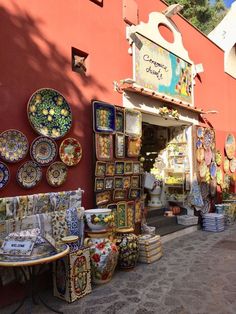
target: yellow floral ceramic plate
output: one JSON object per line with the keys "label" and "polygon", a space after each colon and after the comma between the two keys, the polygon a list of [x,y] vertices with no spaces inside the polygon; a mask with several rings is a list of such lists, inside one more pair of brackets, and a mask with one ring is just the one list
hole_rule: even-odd
{"label": "yellow floral ceramic plate", "polygon": [[57,91],[53,89],[48,88],[44,88],[36,91],[30,98],[28,102],[27,110],[28,116],[29,121],[32,127],[38,134],[50,137],[56,139],[63,137],[70,129],[72,124],[72,115],[70,107],[65,98]]}

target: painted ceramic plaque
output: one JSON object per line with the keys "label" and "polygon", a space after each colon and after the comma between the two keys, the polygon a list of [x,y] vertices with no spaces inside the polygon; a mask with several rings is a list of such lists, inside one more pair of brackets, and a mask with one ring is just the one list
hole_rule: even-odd
{"label": "painted ceramic plaque", "polygon": [[126,208],[126,202],[119,202],[118,204],[117,202],[116,220],[116,224],[117,228],[123,228],[128,227],[127,211]]}
{"label": "painted ceramic plaque", "polygon": [[125,177],[123,179],[123,188],[126,189],[130,188],[131,186],[131,180],[129,176]]}
{"label": "painted ceramic plaque", "polygon": [[95,191],[98,192],[104,190],[104,179],[102,178],[95,178]]}
{"label": "painted ceramic plaque", "polygon": [[124,162],[115,162],[115,174],[120,175],[124,174],[124,170],[125,164]]}
{"label": "painted ceramic plaque", "polygon": [[37,138],[36,138],[31,145],[31,155],[32,159],[42,166],[46,166],[50,164],[50,163],[54,161],[57,155],[57,146],[56,142],[52,139],[47,137],[41,136]]}
{"label": "painted ceramic plaque", "polygon": [[23,159],[26,155],[28,151],[28,141],[25,135],[21,132],[17,130],[11,129],[5,131],[0,134],[0,157],[6,161],[9,162],[17,162]]}
{"label": "painted ceramic plaque", "polygon": [[204,158],[207,166],[209,166],[211,162],[212,158],[212,151],[210,147],[209,147],[205,149],[204,154]]}
{"label": "painted ceramic plaque", "polygon": [[231,173],[235,172],[236,168],[236,159],[234,156],[230,161],[229,167],[231,172],[233,172]]}
{"label": "painted ceramic plaque", "polygon": [[34,187],[41,181],[42,177],[42,172],[41,168],[36,162],[32,161],[27,161],[19,167],[16,177],[17,181],[22,187],[27,188],[32,188]]}
{"label": "painted ceramic plaque", "polygon": [[56,139],[63,137],[70,129],[72,124],[72,115],[70,107],[63,95],[57,91],[53,89],[48,88],[44,88],[36,91],[30,98],[28,102],[27,112],[29,121],[32,127],[38,134],[50,137]]}
{"label": "painted ceramic plaque", "polygon": [[127,205],[127,222],[129,227],[134,227],[134,211],[135,213],[134,206],[134,201],[128,201],[126,207]]}
{"label": "painted ceramic plaque", "polygon": [[124,174],[133,174],[133,162],[131,161],[126,161],[124,167]]}
{"label": "painted ceramic plaque", "polygon": [[105,178],[104,182],[104,186],[105,190],[110,190],[114,188],[114,178]]}
{"label": "painted ceramic plaque", "polygon": [[229,133],[226,139],[225,146],[225,148],[226,154],[229,159],[232,159],[234,157],[235,151],[236,146],[235,141],[234,135],[230,134]]}
{"label": "painted ceramic plaque", "polygon": [[225,157],[223,164],[223,166],[224,172],[228,172],[229,170],[229,159]]}
{"label": "painted ceramic plaque", "polygon": [[4,163],[0,162],[0,190],[4,188],[7,184],[9,182],[10,176],[10,172],[8,168]]}
{"label": "painted ceramic plaque", "polygon": [[135,188],[133,189],[138,188],[140,187],[140,177],[138,176],[132,176],[131,179],[131,188]]}
{"label": "painted ceramic plaque", "polygon": [[62,162],[55,162],[49,166],[47,170],[46,177],[48,184],[54,187],[56,187],[60,186],[66,181],[67,175],[68,170],[66,165]]}
{"label": "painted ceramic plaque", "polygon": [[125,135],[123,134],[116,134],[115,137],[115,157],[118,158],[124,158],[125,156]]}
{"label": "painted ceramic plaque", "polygon": [[127,193],[127,191],[123,189],[115,189],[113,193],[113,200],[115,201],[122,200],[126,199]]}
{"label": "painted ceramic plaque", "polygon": [[204,159],[205,153],[204,148],[200,147],[202,148],[198,148],[196,151],[196,157],[198,162],[202,162]]}
{"label": "painted ceramic plaque", "polygon": [[215,156],[215,160],[217,165],[220,166],[222,162],[222,155],[220,151],[218,150],[217,149]]}
{"label": "painted ceramic plaque", "polygon": [[96,152],[96,156],[98,160],[111,160],[113,157],[113,138],[111,134],[95,134]]}
{"label": "painted ceramic plaque", "polygon": [[141,145],[141,138],[130,138],[129,136],[127,146],[127,156],[130,157],[138,157],[140,153]]}
{"label": "painted ceramic plaque", "polygon": [[113,162],[107,162],[106,165],[106,176],[114,176],[115,174],[115,163]]}
{"label": "painted ceramic plaque", "polygon": [[123,177],[115,177],[114,180],[114,185],[115,189],[123,189]]}
{"label": "painted ceramic plaque", "polygon": [[115,128],[116,132],[124,133],[124,109],[122,108],[117,108],[116,106],[116,110],[115,113],[116,111],[115,122]]}
{"label": "painted ceramic plaque", "polygon": [[94,131],[97,132],[114,133],[115,129],[115,106],[114,106],[110,104],[98,101],[94,101],[93,104],[93,123]]}
{"label": "painted ceramic plaque", "polygon": [[105,162],[97,161],[96,164],[95,170],[95,174],[96,176],[100,176],[104,177],[106,172],[106,164]]}
{"label": "painted ceramic plaque", "polygon": [[104,191],[106,192],[97,193],[96,196],[96,205],[100,205],[108,203],[111,199],[111,192],[109,191]]}
{"label": "painted ceramic plaque", "polygon": [[135,189],[131,188],[129,191],[129,197],[130,199],[134,199],[139,198],[141,193],[141,189]]}
{"label": "painted ceramic plaque", "polygon": [[68,166],[73,166],[77,165],[80,161],[82,156],[82,149],[81,145],[77,139],[71,138],[65,138],[67,139],[63,140],[60,146],[59,150],[59,154],[62,161],[63,162]]}
{"label": "painted ceramic plaque", "polygon": [[131,137],[141,137],[142,133],[142,116],[141,112],[137,111],[138,110],[125,109],[125,134]]}

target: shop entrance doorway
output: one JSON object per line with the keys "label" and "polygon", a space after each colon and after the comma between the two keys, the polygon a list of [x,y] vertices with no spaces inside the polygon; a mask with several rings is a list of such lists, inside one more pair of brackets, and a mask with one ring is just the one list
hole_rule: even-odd
{"label": "shop entrance doorway", "polygon": [[155,226],[158,234],[165,235],[187,227],[177,224],[177,216],[183,214],[187,214],[187,199],[190,188],[190,184],[192,157],[192,137],[191,135],[192,129],[191,125],[187,125],[178,120],[167,120],[153,117],[147,115],[143,115],[142,136],[142,145],[141,156],[144,158],[143,167],[145,175],[150,174],[155,178],[154,186],[145,189],[145,205],[147,209],[147,223],[151,226]]}

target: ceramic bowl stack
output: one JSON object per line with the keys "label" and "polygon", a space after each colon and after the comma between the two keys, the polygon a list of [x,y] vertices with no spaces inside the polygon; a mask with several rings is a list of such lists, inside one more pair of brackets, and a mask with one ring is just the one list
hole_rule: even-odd
{"label": "ceramic bowl stack", "polygon": [[162,257],[163,253],[162,252],[162,247],[161,242],[160,235],[144,234],[146,235],[142,235],[138,238],[139,248],[139,260],[137,261],[144,263],[150,263],[154,262],[158,260]]}
{"label": "ceramic bowl stack", "polygon": [[203,215],[203,230],[208,231],[215,232],[219,232],[224,231],[224,227],[225,223],[224,215],[223,214],[213,213],[208,213]]}

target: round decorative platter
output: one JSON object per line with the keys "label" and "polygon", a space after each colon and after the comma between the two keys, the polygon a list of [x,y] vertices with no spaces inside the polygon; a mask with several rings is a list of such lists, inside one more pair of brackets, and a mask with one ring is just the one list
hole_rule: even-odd
{"label": "round decorative platter", "polygon": [[4,163],[0,162],[0,189],[3,189],[7,184],[10,178],[10,172],[8,168]]}
{"label": "round decorative platter", "polygon": [[27,188],[32,188],[38,184],[41,181],[42,177],[42,170],[41,168],[36,162],[32,161],[27,161],[19,167],[16,177],[17,181],[22,187]]}
{"label": "round decorative platter", "polygon": [[201,139],[198,139],[196,143],[196,148],[201,148],[203,145],[203,143]]}
{"label": "round decorative platter", "polygon": [[222,162],[222,155],[220,151],[218,150],[217,149],[215,156],[215,160],[217,165],[220,166]]}
{"label": "round decorative platter", "polygon": [[221,185],[223,182],[223,173],[221,169],[222,168],[218,168],[216,174],[216,180],[218,185]]}
{"label": "round decorative platter", "polygon": [[73,138],[68,138],[64,140],[63,140],[60,146],[59,150],[59,154],[62,161],[64,163],[68,166],[74,166],[80,162],[82,155],[82,149],[81,145],[78,140],[77,140]]}
{"label": "round decorative platter", "polygon": [[203,145],[206,150],[208,148],[211,147],[212,144],[214,139],[214,131],[210,129],[205,129],[204,135],[203,138]]}
{"label": "round decorative platter", "polygon": [[210,167],[210,172],[211,178],[215,178],[216,176],[217,166],[215,162],[211,162]]}
{"label": "round decorative platter", "polygon": [[204,152],[204,158],[207,166],[209,166],[211,164],[212,156],[212,151],[210,147],[208,147]]}
{"label": "round decorative platter", "polygon": [[226,156],[223,163],[223,168],[224,172],[228,172],[229,170],[230,162],[228,158]]}
{"label": "round decorative platter", "polygon": [[199,165],[199,173],[201,178],[205,178],[207,171],[208,168],[205,162],[206,161],[202,161]]}
{"label": "round decorative platter", "polygon": [[232,173],[235,172],[236,168],[236,158],[234,157],[230,160],[229,165],[230,170]]}
{"label": "round decorative platter", "polygon": [[197,137],[199,138],[203,138],[204,134],[204,128],[202,127],[198,127],[197,132]]}
{"label": "round decorative platter", "polygon": [[47,170],[46,177],[48,184],[54,187],[56,187],[60,186],[66,181],[68,169],[66,165],[62,162],[55,162],[49,166]]}
{"label": "round decorative platter", "polygon": [[225,151],[228,158],[231,159],[234,157],[236,145],[235,143],[235,139],[233,135],[232,134],[228,134],[227,139],[226,137],[225,147]]}
{"label": "round decorative platter", "polygon": [[23,159],[26,155],[28,151],[28,141],[25,135],[21,132],[17,130],[11,129],[5,131],[0,134],[0,157],[6,161],[9,162],[13,162],[11,163],[17,162]]}
{"label": "round decorative platter", "polygon": [[27,110],[28,116],[29,121],[32,127],[38,134],[50,137],[56,139],[63,137],[70,129],[72,124],[72,115],[70,107],[65,98],[57,91],[53,89],[48,88],[38,89],[35,93],[33,93],[28,102]]}
{"label": "round decorative platter", "polygon": [[202,162],[204,159],[205,153],[204,148],[200,147],[202,148],[198,148],[196,151],[196,157],[198,162]]}
{"label": "round decorative platter", "polygon": [[31,145],[31,151],[30,151],[32,159],[42,166],[46,166],[53,162],[55,159],[57,155],[57,146],[56,142],[52,139],[47,137],[41,136],[37,138],[36,138]]}

